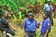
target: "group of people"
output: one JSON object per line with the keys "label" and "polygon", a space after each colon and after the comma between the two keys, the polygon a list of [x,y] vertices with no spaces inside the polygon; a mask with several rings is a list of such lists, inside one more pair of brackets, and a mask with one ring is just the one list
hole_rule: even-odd
{"label": "group of people", "polygon": [[[41,33],[39,33],[43,36],[41,37],[48,37],[48,33],[50,32],[52,24],[53,25],[54,25],[52,16],[52,12],[53,10],[56,11],[56,9],[52,9],[54,8],[53,7],[50,2],[50,0],[48,0],[48,3],[44,5],[44,13],[42,15],[43,20],[41,29]],[[27,18],[24,23],[24,25],[25,37],[36,37],[36,29],[39,28],[40,25],[41,24],[34,19],[34,15],[32,11],[29,11],[28,17]],[[7,8],[4,8],[4,12],[2,18],[0,20],[0,31],[3,31],[1,32],[6,33],[6,36],[9,37],[13,37],[15,35],[14,31],[13,31],[8,27],[11,27],[15,30],[13,26],[10,25],[7,19],[9,12],[8,14]],[[13,10],[11,10],[11,11],[13,15]],[[54,7],[56,8],[56,6]]]}
{"label": "group of people", "polygon": [[[43,20],[41,29],[41,33],[40,33],[42,37],[48,37],[48,35],[51,30],[51,25],[52,27],[54,23],[53,22],[52,14],[53,8],[50,2],[50,0],[48,0],[48,3],[44,5],[44,13],[42,15]],[[25,37],[36,37],[36,29],[39,28],[40,25],[41,24],[34,19],[34,15],[31,11],[28,15],[28,18],[25,20],[24,25]]]}

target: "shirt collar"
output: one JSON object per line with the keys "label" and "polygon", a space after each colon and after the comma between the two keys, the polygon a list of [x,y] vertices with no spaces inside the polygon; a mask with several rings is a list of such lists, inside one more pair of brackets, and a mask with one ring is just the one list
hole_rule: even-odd
{"label": "shirt collar", "polygon": [[32,22],[34,19],[32,19],[28,18],[28,20]]}
{"label": "shirt collar", "polygon": [[[48,4],[48,3],[47,2],[47,4]],[[50,5],[51,5],[51,4],[50,3]]]}
{"label": "shirt collar", "polygon": [[45,20],[49,18],[45,18],[44,20]]}

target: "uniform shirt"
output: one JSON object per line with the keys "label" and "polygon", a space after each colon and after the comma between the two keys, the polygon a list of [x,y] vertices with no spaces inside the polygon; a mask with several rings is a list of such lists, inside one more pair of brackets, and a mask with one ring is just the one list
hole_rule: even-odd
{"label": "uniform shirt", "polygon": [[46,4],[44,6],[44,10],[48,12],[51,12],[53,9],[51,3],[50,5]]}
{"label": "uniform shirt", "polygon": [[50,22],[50,20],[46,18],[47,19],[43,20],[42,25],[41,32],[45,32],[44,33],[47,31],[48,28],[48,30],[51,29]]}
{"label": "uniform shirt", "polygon": [[32,19],[32,20],[28,18],[25,22],[24,25],[25,31],[27,32],[31,31],[29,32],[34,31],[32,32],[36,31],[36,29],[38,26],[38,24],[36,20],[34,19]]}

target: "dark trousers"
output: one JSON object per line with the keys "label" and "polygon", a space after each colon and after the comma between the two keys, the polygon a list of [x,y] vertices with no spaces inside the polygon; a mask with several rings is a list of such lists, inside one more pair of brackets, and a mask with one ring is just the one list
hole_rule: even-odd
{"label": "dark trousers", "polygon": [[7,28],[0,28],[1,31],[3,31],[1,32],[6,31],[6,33],[8,33],[12,35],[13,37],[15,34],[11,29]]}
{"label": "dark trousers", "polygon": [[45,12],[46,16],[51,20],[51,25],[53,25],[53,23],[52,12]]}
{"label": "dark trousers", "polygon": [[26,37],[36,37],[36,33],[34,32],[26,32]]}

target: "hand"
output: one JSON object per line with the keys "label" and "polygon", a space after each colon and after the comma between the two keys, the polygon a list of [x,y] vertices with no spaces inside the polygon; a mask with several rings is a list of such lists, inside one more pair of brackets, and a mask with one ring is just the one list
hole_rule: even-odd
{"label": "hand", "polygon": [[16,28],[12,29],[15,31],[16,31]]}
{"label": "hand", "polygon": [[46,34],[43,36],[46,37]]}
{"label": "hand", "polygon": [[36,28],[39,28],[40,27],[40,23],[38,23],[38,27]]}
{"label": "hand", "polygon": [[39,25],[40,27],[40,22]]}

